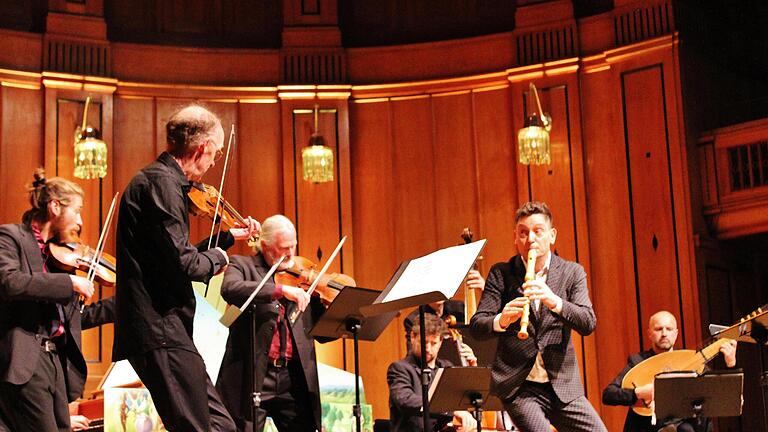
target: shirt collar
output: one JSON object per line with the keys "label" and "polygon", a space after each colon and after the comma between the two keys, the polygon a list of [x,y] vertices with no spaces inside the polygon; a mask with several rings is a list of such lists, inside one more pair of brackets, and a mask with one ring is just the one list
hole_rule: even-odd
{"label": "shirt collar", "polygon": [[183,190],[184,194],[188,193],[193,186],[194,182],[188,179],[182,170],[178,162],[167,152],[163,152],[157,157],[157,162],[170,168],[173,173],[176,174],[175,178],[179,183]]}
{"label": "shirt collar", "polygon": [[31,224],[30,222],[30,227],[37,242],[38,246],[43,253],[45,252],[46,246],[46,241],[43,239],[40,228],[36,222],[32,222]]}

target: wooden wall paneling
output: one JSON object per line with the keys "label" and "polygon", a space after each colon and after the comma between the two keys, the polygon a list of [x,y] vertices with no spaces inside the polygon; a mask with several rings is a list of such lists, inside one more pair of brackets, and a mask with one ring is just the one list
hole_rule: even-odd
{"label": "wooden wall paneling", "polygon": [[114,102],[114,142],[112,146],[115,162],[111,168],[113,173],[112,177],[115,185],[115,190],[122,193],[127,185],[140,169],[153,161],[156,157],[157,140],[154,110],[155,101],[151,98],[124,98],[117,95]]}
{"label": "wooden wall paneling", "polygon": [[[395,173],[393,169],[394,153],[397,147],[393,141],[392,116],[392,104],[385,100],[377,103],[353,103],[350,108],[350,133],[352,176],[352,198],[355,256],[354,274],[359,286],[383,290],[400,261],[395,249],[397,233],[395,229]],[[375,342],[360,342],[361,375],[366,389],[366,401],[374,406],[373,418],[388,418],[388,386],[385,374],[390,363],[405,356],[402,321],[404,314],[395,318]],[[352,350],[348,349],[347,365],[351,365],[349,356]]]}
{"label": "wooden wall paneling", "polygon": [[12,87],[0,86],[0,174],[3,180],[0,184],[0,194],[3,204],[0,213],[0,223],[20,223],[22,214],[30,207],[26,192],[27,185],[32,183],[34,170],[44,164],[43,128],[43,99],[41,90],[22,89]]}
{"label": "wooden wall paneling", "polygon": [[699,294],[696,270],[696,257],[694,249],[693,233],[694,227],[692,210],[691,185],[696,183],[690,181],[683,106],[681,86],[680,66],[677,35],[673,35],[667,49],[660,51],[665,70],[663,88],[665,89],[664,98],[666,110],[669,145],[669,157],[671,180],[674,211],[676,216],[676,229],[678,233],[678,247],[681,290],[681,306],[686,326],[692,330],[685,333],[685,347],[697,347],[708,334],[707,323],[702,323],[699,305]]}
{"label": "wooden wall paneling", "polygon": [[[315,101],[299,100],[282,101],[282,121],[285,210],[286,215],[295,222],[298,234],[298,244],[297,253],[314,261],[321,266],[327,261],[342,236],[347,235],[348,239],[340,254],[329,268],[329,272],[345,271],[345,253],[350,253],[353,245],[351,227],[347,228],[340,212],[349,204],[343,204],[341,200],[350,200],[349,194],[342,195],[343,190],[348,191],[348,179],[342,178],[349,173],[342,174],[342,167],[348,167],[348,161],[340,164],[340,157],[348,157],[348,116],[345,103],[337,101],[320,101],[319,130],[325,139],[326,146],[332,149],[336,158],[335,163],[335,178],[333,182],[314,184],[303,180],[301,150],[308,145],[314,124],[313,110]],[[333,367],[344,367],[343,348],[344,341],[340,340],[332,343],[317,345],[318,360]],[[347,148],[340,153],[342,146]]]}
{"label": "wooden wall paneling", "polygon": [[243,215],[250,215],[260,221],[269,216],[283,212],[284,204],[281,131],[279,104],[239,104],[239,123],[237,127],[237,152],[236,157],[240,168],[233,188],[239,196],[242,204],[239,210]]}
{"label": "wooden wall paneling", "polygon": [[475,239],[488,238],[483,255],[484,259],[480,266],[484,277],[492,265],[497,262],[506,261],[516,253],[514,243],[514,215],[518,205],[518,197],[516,173],[519,168],[515,149],[516,139],[510,120],[512,116],[508,88],[472,92],[472,100],[475,142],[475,167],[478,209],[478,227],[475,233]]}
{"label": "wooden wall paneling", "polygon": [[[667,131],[663,81],[664,67],[660,64],[638,69],[625,71],[622,75],[623,104],[625,112],[626,157],[628,165],[629,191],[632,212],[633,244],[637,274],[637,285],[641,323],[645,323],[652,314],[659,310],[668,310],[678,317],[680,334],[676,347],[684,346],[686,331],[696,331],[686,328],[681,308],[681,284],[679,270],[677,216],[674,211],[669,158],[669,142]],[[648,348],[648,340],[642,340],[642,348]]]}
{"label": "wooden wall paneling", "polygon": [[[588,192],[586,213],[589,227],[589,247],[591,295],[598,323],[594,336],[600,346],[607,344],[611,349],[600,349],[596,365],[599,388],[605,388],[625,365],[627,356],[640,350],[645,324],[641,325],[638,316],[629,204],[626,159],[615,157],[623,151],[623,135],[620,128],[612,126],[621,124],[621,96],[617,72],[608,68],[588,72],[581,75],[581,94],[587,96],[582,99],[581,119],[584,150],[585,183]],[[627,408],[602,406],[601,416],[609,430],[622,430]]]}
{"label": "wooden wall paneling", "polygon": [[433,123],[432,100],[425,96],[421,97],[393,99],[392,105],[393,115],[393,174],[395,178],[395,200],[393,204],[395,211],[396,254],[399,261],[414,258],[434,251],[438,246],[436,239],[437,235],[435,197],[435,173],[433,145]]}
{"label": "wooden wall paneling", "polygon": [[[472,94],[468,91],[432,96],[433,114],[433,127],[434,135],[433,146],[435,170],[434,174],[437,244],[437,249],[463,243],[460,235],[466,226],[476,230],[478,226],[478,204],[476,178],[474,119],[472,114]],[[460,287],[454,297],[463,300],[466,292]]]}

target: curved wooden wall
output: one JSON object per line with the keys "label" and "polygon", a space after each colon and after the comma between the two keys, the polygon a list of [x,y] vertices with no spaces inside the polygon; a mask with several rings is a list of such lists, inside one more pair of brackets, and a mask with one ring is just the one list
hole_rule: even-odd
{"label": "curved wooden wall", "polygon": [[[602,407],[599,395],[632,353],[648,346],[643,331],[650,313],[666,308],[679,316],[682,333],[678,346],[694,347],[700,339],[699,307],[691,238],[689,194],[679,86],[678,45],[669,2],[644,3],[645,17],[664,16],[667,28],[637,27],[636,4],[576,22],[564,1],[518,8],[519,30],[508,34],[414,46],[346,50],[346,70],[352,85],[281,85],[280,51],[209,50],[116,44],[110,46],[112,78],[42,71],[43,38],[16,32],[0,32],[7,48],[0,55],[0,169],[3,222],[16,221],[26,206],[23,189],[35,167],[42,164],[70,178],[71,137],[86,95],[92,95],[99,110],[92,110],[92,122],[100,124],[110,147],[110,172],[103,182],[87,184],[86,238],[97,238],[95,225],[115,192],[121,191],[136,171],[163,150],[163,125],[174,108],[194,99],[206,103],[221,116],[226,128],[236,124],[236,150],[224,195],[242,212],[260,218],[283,212],[298,223],[300,254],[326,257],[343,234],[350,237],[335,268],[354,275],[361,286],[382,289],[400,261],[458,243],[461,229],[470,225],[478,238],[488,238],[484,267],[513,256],[513,213],[520,203],[533,198],[551,203],[559,232],[557,253],[586,266],[598,321],[596,335],[575,340],[588,396],[613,431],[620,429],[626,409]],[[538,86],[544,110],[552,114],[552,166],[529,168],[516,163],[516,133],[525,118],[528,82]],[[401,316],[376,343],[361,343],[362,373],[376,418],[388,417],[385,367],[405,354]],[[301,181],[299,151],[309,141],[314,103],[321,107],[320,130],[337,156],[337,182],[315,186]],[[95,380],[108,362],[112,331],[108,327],[88,341],[101,348],[88,353]],[[319,348],[321,361],[351,370],[351,345],[338,341]],[[195,222],[195,237],[207,236],[207,222]],[[216,184],[221,167],[216,165],[205,180]],[[575,45],[556,45],[572,32]]]}

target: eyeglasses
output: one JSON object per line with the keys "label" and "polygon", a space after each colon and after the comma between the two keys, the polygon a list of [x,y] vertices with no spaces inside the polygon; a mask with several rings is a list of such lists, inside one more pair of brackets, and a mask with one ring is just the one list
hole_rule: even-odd
{"label": "eyeglasses", "polygon": [[[219,149],[217,149],[214,154],[213,161],[215,162],[219,161],[222,157],[224,153],[223,150]],[[212,145],[215,145],[215,143],[211,140],[206,141]]]}

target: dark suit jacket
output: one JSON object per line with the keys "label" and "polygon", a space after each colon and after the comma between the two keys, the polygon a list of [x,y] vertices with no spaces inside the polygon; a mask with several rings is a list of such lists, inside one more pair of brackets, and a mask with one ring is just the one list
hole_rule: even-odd
{"label": "dark suit jacket", "polygon": [[[656,354],[652,349],[631,355],[627,360],[627,364],[608,386],[603,390],[602,399],[603,403],[607,405],[612,405],[633,406],[637,401],[637,397],[634,390],[621,388],[621,384],[625,375],[635,366],[645,360],[652,357]],[[651,416],[642,416],[635,413],[630,407],[626,417],[623,430],[625,432],[657,432],[664,426],[663,422],[656,425],[651,425]],[[696,422],[690,421],[681,422],[690,426],[692,430],[696,430],[694,426]],[[711,422],[705,419],[705,426],[703,430],[711,430]]]}
{"label": "dark suit jacket", "polygon": [[471,330],[477,338],[496,336],[500,338],[496,357],[492,369],[492,389],[503,401],[511,398],[523,383],[534,364],[537,353],[541,350],[545,368],[555,392],[562,402],[567,403],[582,395],[583,389],[571,340],[571,329],[582,335],[591,334],[596,325],[596,320],[588,294],[585,270],[581,265],[563,259],[553,254],[551,260],[546,283],[555,294],[563,298],[563,306],[560,314],[556,314],[541,304],[538,318],[532,311],[528,330],[530,337],[526,340],[518,340],[519,320],[509,326],[504,333],[496,333],[493,329],[493,320],[508,302],[523,295],[522,285],[524,281],[525,268],[522,260],[518,254],[507,262],[495,264],[491,269],[476,313],[471,320]]}
{"label": "dark suit jacket", "polygon": [[[387,379],[389,387],[390,432],[410,432],[423,430],[423,422],[421,414],[422,402],[422,392],[419,361],[413,354],[409,354],[404,359],[391,363],[387,372]],[[451,362],[438,358],[436,362],[436,368],[450,367],[454,365]],[[430,413],[432,417],[441,417],[446,415]]]}
{"label": "dark suit jacket", "polygon": [[[131,181],[122,195],[116,229],[117,261],[116,316],[113,362],[160,348],[178,348],[197,352],[192,340],[194,315],[196,305],[192,281],[206,281],[227,263],[225,257],[215,249],[203,250],[190,244],[189,237],[188,192],[191,186],[178,164],[168,153],[162,153],[156,161],[141,170]],[[230,234],[222,233],[227,245],[219,244],[225,249],[235,241]]]}
{"label": "dark suit jacket", "polygon": [[55,303],[62,304],[65,317],[65,336],[56,339],[64,373],[69,401],[81,397],[87,372],[87,366],[81,352],[81,328],[86,328],[114,320],[112,299],[89,306],[82,315],[79,311],[78,296],[73,293],[72,284],[69,274],[42,272],[43,260],[36,240],[30,226],[8,224],[0,226],[0,380],[17,385],[27,383],[37,366],[42,338],[49,336],[51,321],[58,318]]}
{"label": "dark suit jacket", "polygon": [[[269,280],[258,293],[249,312],[240,316],[231,327],[216,387],[228,410],[240,425],[246,419],[250,420],[251,398],[251,369],[256,373],[257,392],[262,388],[269,361],[268,354],[279,310],[279,301],[272,299],[275,288],[274,280]],[[294,345],[293,358],[300,360],[308,389],[312,412],[315,418],[317,429],[321,429],[321,413],[319,387],[313,338],[308,334],[316,321],[326,309],[314,295],[309,307],[301,314],[292,328],[292,337]],[[266,274],[270,268],[260,253],[254,256],[232,256],[221,287],[221,295],[228,303],[239,307],[244,303]],[[256,360],[251,368],[247,366],[251,358],[251,345],[250,328],[252,324],[252,313],[256,314],[257,331],[256,336]],[[328,339],[317,339],[322,342]]]}

